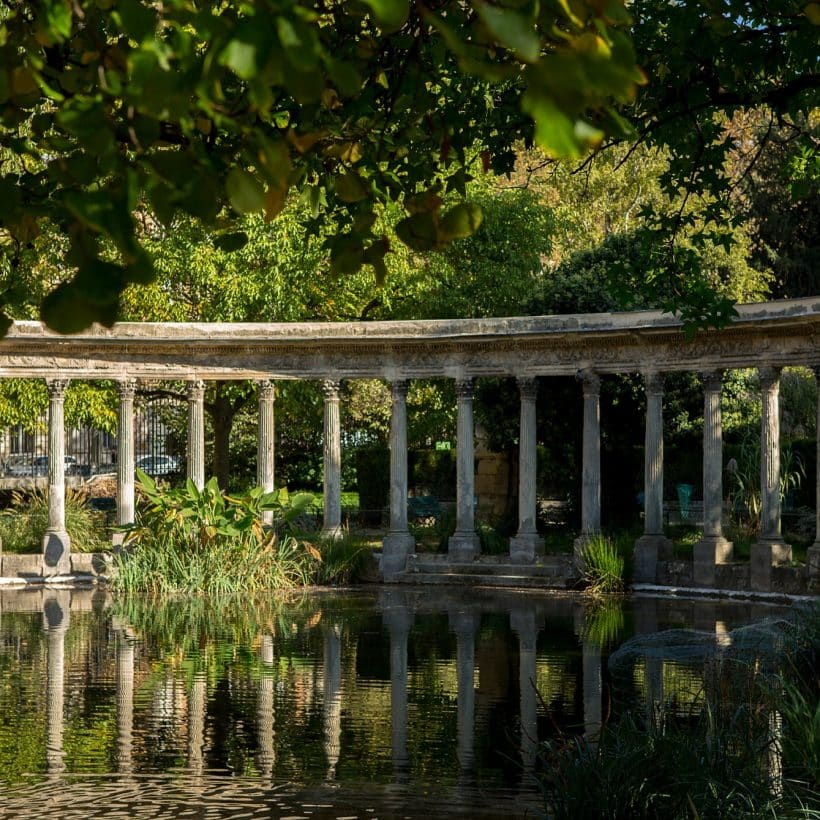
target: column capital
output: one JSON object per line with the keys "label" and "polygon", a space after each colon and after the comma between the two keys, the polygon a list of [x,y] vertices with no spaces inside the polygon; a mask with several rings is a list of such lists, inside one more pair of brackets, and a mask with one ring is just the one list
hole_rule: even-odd
{"label": "column capital", "polygon": [[331,380],[323,380],[321,387],[325,400],[338,401],[340,396],[341,382],[340,380]]}
{"label": "column capital", "polygon": [[761,390],[766,392],[779,390],[779,381],[782,368],[767,366],[758,367],[759,378]]}
{"label": "column capital", "polygon": [[137,386],[137,380],[135,379],[128,378],[117,382],[117,391],[121,401],[132,401],[135,397]]}
{"label": "column capital", "polygon": [[664,385],[665,379],[664,374],[656,371],[648,371],[643,374],[645,387],[645,391],[646,395],[663,396],[664,392]]}
{"label": "column capital", "polygon": [[600,375],[593,370],[589,369],[576,371],[576,380],[581,383],[583,394],[585,397],[590,396],[598,396],[600,393]]}
{"label": "column capital", "polygon": [[537,395],[537,380],[533,377],[519,377],[517,380],[521,400],[535,400]]}
{"label": "column capital", "polygon": [[722,388],[723,374],[723,370],[707,370],[702,373],[704,392],[720,392]]}
{"label": "column capital", "polygon": [[65,392],[70,383],[68,379],[47,379],[46,383],[48,394],[50,400],[64,400]]}
{"label": "column capital", "polygon": [[455,389],[456,395],[459,400],[471,400],[473,397],[473,390],[474,382],[472,378],[457,378],[455,381]]}
{"label": "column capital", "polygon": [[391,382],[392,401],[402,401],[406,400],[409,387],[409,380],[399,379]]}
{"label": "column capital", "polygon": [[259,401],[275,401],[275,382],[272,380],[261,380],[258,382],[259,394]]}
{"label": "column capital", "polygon": [[196,402],[204,400],[205,385],[205,381],[198,379],[188,381],[187,386],[187,398],[189,402]]}

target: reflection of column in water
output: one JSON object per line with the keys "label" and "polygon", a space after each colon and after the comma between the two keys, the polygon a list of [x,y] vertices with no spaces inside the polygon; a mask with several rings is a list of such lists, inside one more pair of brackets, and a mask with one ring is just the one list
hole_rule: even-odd
{"label": "reflection of column in water", "polygon": [[64,651],[65,635],[69,625],[69,593],[55,593],[44,602],[44,626],[47,636],[47,688],[46,692],[47,704],[46,729],[46,765],[48,774],[56,776],[65,770],[63,743],[64,715]]}
{"label": "reflection of column in water", "polygon": [[262,664],[257,701],[258,735],[258,770],[263,777],[270,778],[275,764],[274,731],[274,699],[276,679],[273,673],[274,655],[274,640],[272,635],[263,635],[261,639],[260,655]]}
{"label": "reflection of column in water", "polygon": [[335,780],[335,770],[340,756],[341,722],[341,650],[340,629],[338,625],[333,625],[324,630],[323,677],[324,707],[324,744],[328,767],[327,780]]}
{"label": "reflection of column in water", "polygon": [[663,657],[655,654],[647,654],[644,656],[645,672],[646,702],[647,714],[650,718],[659,717],[664,709],[665,697],[663,679]]}
{"label": "reflection of column in water", "polygon": [[602,709],[601,704],[602,696],[601,661],[600,647],[592,641],[586,640],[582,648],[583,686],[585,733],[588,741],[596,742],[601,727],[602,717]]}
{"label": "reflection of column in water", "polygon": [[193,679],[188,697],[188,764],[192,774],[201,775],[204,767],[205,719],[205,713],[207,689],[207,684],[204,672],[199,672]]}
{"label": "reflection of column in water", "polygon": [[510,619],[511,628],[518,634],[519,651],[520,740],[521,762],[525,773],[533,772],[538,742],[536,674],[536,648],[537,632],[534,611],[519,611],[511,612]]}
{"label": "reflection of column in water", "polygon": [[407,656],[408,634],[413,622],[413,616],[405,607],[395,607],[384,611],[383,620],[389,631],[390,647],[391,697],[391,722],[392,756],[394,774],[399,779],[406,775],[409,765],[407,746],[407,710],[408,706],[407,685]]}
{"label": "reflection of column in water", "polygon": [[133,732],[134,661],[135,651],[132,637],[125,629],[117,630],[117,767],[119,772],[126,774],[131,773],[133,768],[132,754]]}
{"label": "reflection of column in water", "polygon": [[451,629],[456,633],[457,647],[458,717],[457,715],[458,733],[457,755],[462,773],[472,770],[474,763],[474,739],[475,705],[474,675],[475,663],[475,635],[479,621],[477,616],[472,614],[458,613],[450,615]]}
{"label": "reflection of column in water", "polygon": [[773,795],[782,797],[783,791],[782,743],[782,714],[776,710],[772,710],[769,716],[769,740],[767,757],[769,786]]}

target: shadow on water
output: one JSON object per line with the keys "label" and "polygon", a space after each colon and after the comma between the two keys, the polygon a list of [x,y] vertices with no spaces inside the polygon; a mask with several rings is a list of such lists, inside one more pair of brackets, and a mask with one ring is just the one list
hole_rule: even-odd
{"label": "shadow on water", "polygon": [[293,597],[170,600],[112,599],[99,591],[0,592],[0,816],[41,817],[45,805],[51,817],[367,818],[536,817],[544,811],[538,787],[539,743],[555,735],[595,734],[614,709],[647,702],[660,688],[702,689],[703,665],[638,659],[614,686],[608,659],[628,638],[675,627],[694,627],[715,634],[765,617],[771,610],[744,604],[628,599],[595,603],[571,595],[437,589],[433,590],[316,591]]}

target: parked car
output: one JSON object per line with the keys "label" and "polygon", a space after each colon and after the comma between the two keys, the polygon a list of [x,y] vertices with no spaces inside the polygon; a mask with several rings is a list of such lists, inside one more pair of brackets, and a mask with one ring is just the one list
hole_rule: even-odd
{"label": "parked car", "polygon": [[4,476],[15,478],[24,477],[30,477],[34,475],[33,456],[26,454],[10,455],[6,460],[4,466]]}
{"label": "parked car", "polygon": [[[64,458],[64,475],[71,476],[82,475],[83,471],[75,456],[66,455]],[[33,460],[33,471],[30,475],[40,476],[44,476],[48,474],[48,455],[42,455],[40,456],[35,456]]]}
{"label": "parked car", "polygon": [[164,476],[178,472],[180,468],[179,459],[173,456],[167,455],[150,455],[139,458],[135,463],[135,467],[141,470],[148,475],[153,477]]}

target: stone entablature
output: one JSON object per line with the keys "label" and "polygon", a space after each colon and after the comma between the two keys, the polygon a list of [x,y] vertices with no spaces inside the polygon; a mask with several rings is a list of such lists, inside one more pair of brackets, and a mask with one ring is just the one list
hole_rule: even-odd
{"label": "stone entablature", "polygon": [[820,359],[820,297],[738,306],[738,316],[721,331],[703,331],[687,341],[678,320],[658,311],[485,319],[341,323],[246,324],[230,323],[119,323],[110,328],[95,327],[74,337],[55,334],[38,322],[15,322],[0,343],[0,376],[27,377],[113,378],[174,379],[400,378],[567,375],[591,368],[600,373],[725,369],[758,366],[816,365]]}

